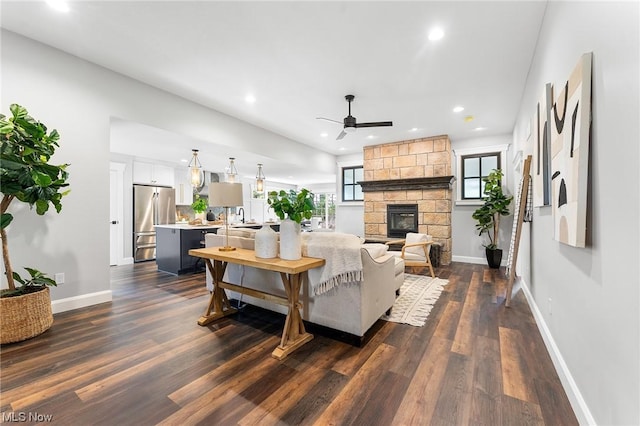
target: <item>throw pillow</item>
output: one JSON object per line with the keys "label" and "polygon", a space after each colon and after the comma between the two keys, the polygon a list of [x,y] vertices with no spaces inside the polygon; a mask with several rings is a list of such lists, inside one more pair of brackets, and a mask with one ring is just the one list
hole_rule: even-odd
{"label": "throw pillow", "polygon": [[[432,237],[426,234],[420,233],[406,233],[406,244],[409,244],[421,242],[427,242],[432,240]],[[410,247],[405,250],[405,253],[409,253],[424,257],[424,250],[422,246],[413,246],[415,247]],[[427,254],[431,250],[429,245],[427,248]]]}

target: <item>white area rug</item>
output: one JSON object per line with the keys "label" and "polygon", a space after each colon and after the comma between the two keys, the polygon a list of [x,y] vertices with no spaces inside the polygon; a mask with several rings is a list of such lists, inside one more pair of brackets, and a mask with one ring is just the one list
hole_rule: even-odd
{"label": "white area rug", "polygon": [[405,279],[400,289],[400,295],[396,300],[393,306],[390,316],[382,316],[383,320],[417,326],[423,326],[426,322],[428,316],[439,297],[442,291],[444,286],[448,284],[448,280],[428,276],[408,274],[405,273]]}

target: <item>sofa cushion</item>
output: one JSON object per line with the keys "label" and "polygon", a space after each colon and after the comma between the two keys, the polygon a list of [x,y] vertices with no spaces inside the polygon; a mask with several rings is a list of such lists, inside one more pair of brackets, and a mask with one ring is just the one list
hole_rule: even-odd
{"label": "sofa cushion", "polygon": [[388,250],[388,245],[384,244],[376,243],[366,243],[361,245],[361,248],[367,250],[371,258],[375,259],[386,254]]}
{"label": "sofa cushion", "polygon": [[[427,242],[432,240],[432,237],[426,234],[420,233],[406,233],[406,244],[409,244],[423,242]],[[425,254],[423,246],[415,246],[413,247],[409,247],[405,249],[405,253],[410,253],[419,256],[424,259]],[[430,247],[427,247],[427,253],[429,253]]]}
{"label": "sofa cushion", "polygon": [[[230,228],[229,231],[228,235],[231,237],[232,236],[248,238],[255,238],[255,232],[258,230],[249,228],[244,229],[234,228]],[[218,235],[226,235],[226,229],[224,228],[220,228],[217,232]]]}
{"label": "sofa cushion", "polygon": [[404,260],[401,257],[397,256],[395,258],[394,273],[395,277],[396,276],[401,273],[403,273],[405,268],[405,264]]}

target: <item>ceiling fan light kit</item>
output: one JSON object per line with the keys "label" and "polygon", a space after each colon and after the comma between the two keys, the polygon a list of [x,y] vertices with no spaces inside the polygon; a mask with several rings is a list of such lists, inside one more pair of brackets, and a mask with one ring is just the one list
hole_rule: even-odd
{"label": "ceiling fan light kit", "polygon": [[341,140],[347,133],[351,133],[355,132],[357,128],[366,127],[385,127],[392,126],[394,122],[390,121],[371,122],[363,123],[358,123],[355,117],[351,115],[351,103],[355,97],[354,95],[346,95],[345,98],[348,103],[348,116],[344,118],[342,122],[335,120],[322,117],[315,117],[319,119],[337,123],[343,124],[343,129],[337,137],[336,140]]}

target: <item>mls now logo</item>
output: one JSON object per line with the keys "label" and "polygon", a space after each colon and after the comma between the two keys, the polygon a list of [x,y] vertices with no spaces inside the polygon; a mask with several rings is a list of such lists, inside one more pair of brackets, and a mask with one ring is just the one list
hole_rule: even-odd
{"label": "mls now logo", "polygon": [[42,414],[35,412],[1,412],[1,418],[2,422],[51,422],[54,415],[48,414]]}

